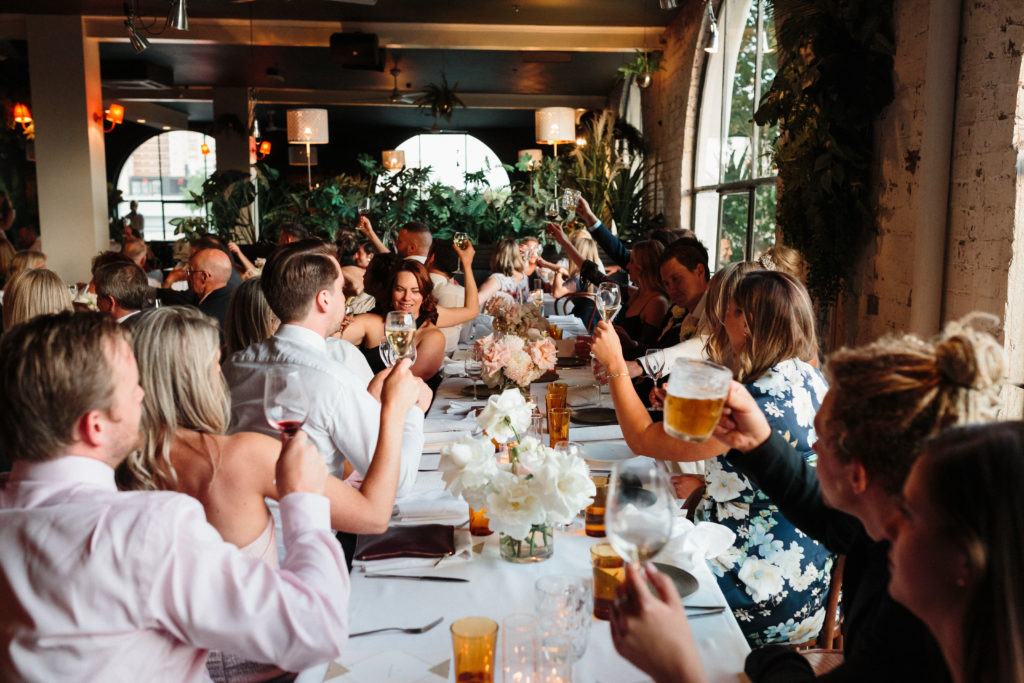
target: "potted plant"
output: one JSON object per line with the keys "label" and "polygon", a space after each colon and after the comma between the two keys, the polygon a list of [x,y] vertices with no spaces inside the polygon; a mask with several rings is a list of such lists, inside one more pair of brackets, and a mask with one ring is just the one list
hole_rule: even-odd
{"label": "potted plant", "polygon": [[651,83],[653,73],[662,70],[660,63],[663,54],[660,50],[648,53],[638,49],[635,53],[633,60],[619,67],[618,70],[622,75],[623,79],[633,76],[639,88],[647,88]]}

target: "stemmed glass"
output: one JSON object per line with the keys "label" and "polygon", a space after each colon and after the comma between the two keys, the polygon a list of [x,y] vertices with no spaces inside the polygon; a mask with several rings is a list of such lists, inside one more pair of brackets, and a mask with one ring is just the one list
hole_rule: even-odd
{"label": "stemmed glass", "polygon": [[599,286],[596,292],[596,301],[599,313],[604,321],[608,322],[612,321],[619,310],[621,306],[621,293],[619,287],[615,283],[607,282],[603,282]]}
{"label": "stemmed glass", "polygon": [[581,192],[569,189],[566,189],[561,199],[561,207],[565,217],[563,227],[571,225],[575,218],[576,206],[581,196]]}
{"label": "stemmed glass", "polygon": [[[470,239],[468,234],[464,232],[457,232],[453,238],[453,244],[463,250],[467,249],[470,245]],[[463,272],[461,266],[461,257],[458,261],[456,269],[453,273],[460,274]]]}
{"label": "stemmed glass", "polygon": [[468,377],[473,380],[473,399],[478,400],[477,387],[477,381],[482,378],[483,365],[481,361],[467,359],[465,362],[465,370]]}
{"label": "stemmed glass", "polygon": [[358,205],[358,212],[361,217],[367,215],[371,212],[372,206],[372,198],[368,197],[359,200]]}
{"label": "stemmed glass", "polygon": [[559,214],[560,204],[559,200],[556,198],[549,201],[545,204],[545,216],[549,222],[553,222],[557,220]]}
{"label": "stemmed glass", "polygon": [[618,463],[614,466],[608,488],[605,513],[605,530],[609,541],[617,553],[626,560],[641,565],[659,552],[666,544],[670,538],[676,511],[676,502],[672,488],[658,462],[647,458],[636,458]]}
{"label": "stemmed glass", "polygon": [[298,371],[287,367],[273,366],[265,376],[264,389],[264,413],[268,423],[271,427],[291,437],[295,435],[307,419],[309,408],[309,398]]}
{"label": "stemmed glass", "polygon": [[398,311],[392,311],[387,314],[385,325],[385,333],[387,342],[386,349],[382,344],[381,351],[382,357],[388,365],[392,365],[402,358],[410,358],[415,363],[416,353],[415,339],[416,333],[416,323],[411,313]]}

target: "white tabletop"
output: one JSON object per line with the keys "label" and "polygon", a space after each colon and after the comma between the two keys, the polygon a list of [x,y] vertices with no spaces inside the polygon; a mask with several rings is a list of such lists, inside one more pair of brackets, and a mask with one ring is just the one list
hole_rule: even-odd
{"label": "white tabletop", "polygon": [[[457,583],[367,578],[360,567],[353,568],[350,606],[350,631],[355,632],[390,626],[416,627],[443,616],[444,622],[427,633],[413,635],[390,632],[351,639],[342,657],[332,663],[324,680],[338,683],[431,682],[452,681],[450,624],[464,616],[486,616],[501,624],[503,617],[516,612],[533,612],[535,579],[552,573],[591,577],[590,546],[605,539],[587,537],[582,531],[555,534],[553,558],[530,565],[508,563],[499,557],[497,533],[487,537],[470,537],[465,529],[456,531],[464,540],[471,539],[473,550],[468,559],[452,559],[435,568],[401,570],[389,573],[449,576],[469,579],[469,583]],[[710,681],[734,682],[740,680],[748,645],[729,609],[722,613],[693,619],[692,626]],[[614,651],[608,622],[594,618],[587,653],[574,665],[573,680],[577,683],[629,683],[650,680],[647,676]],[[684,602],[696,605],[725,605],[724,597],[708,568],[703,565],[693,570],[701,587]],[[460,393],[470,380],[450,377],[441,384],[428,418],[449,418],[445,411],[451,398],[464,403],[473,401]],[[560,379],[572,386],[594,382],[589,368],[559,369]],[[622,437],[616,424],[609,427],[571,428],[582,438],[592,431],[596,438]],[[496,683],[501,682],[501,641],[499,632],[496,650]],[[534,394],[544,395],[543,385],[534,385]],[[610,407],[610,399],[606,394],[601,401]]]}

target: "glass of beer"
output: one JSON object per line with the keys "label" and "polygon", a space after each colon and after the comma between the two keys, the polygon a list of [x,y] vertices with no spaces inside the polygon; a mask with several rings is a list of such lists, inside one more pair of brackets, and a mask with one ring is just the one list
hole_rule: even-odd
{"label": "glass of beer", "polygon": [[566,408],[548,410],[548,428],[550,440],[549,445],[553,448],[560,442],[569,440],[570,411]]}
{"label": "glass of beer", "polygon": [[610,478],[606,476],[590,476],[595,486],[596,490],[593,502],[587,506],[585,513],[585,535],[593,537],[605,537],[605,511],[607,490]]}
{"label": "glass of beer", "polygon": [[609,543],[601,543],[591,547],[591,555],[593,575],[594,616],[600,619],[608,620],[615,600],[617,587],[625,580],[625,562]]}
{"label": "glass of beer", "polygon": [[455,621],[450,628],[452,637],[455,680],[461,683],[493,683],[496,639],[498,624],[493,620],[483,617],[467,617]]}
{"label": "glass of beer", "polygon": [[694,442],[703,442],[711,435],[721,416],[725,400],[728,394],[732,376],[729,369],[708,361],[688,359],[678,359],[675,364],[668,381],[666,398],[664,404],[664,428],[667,433],[679,439]]}
{"label": "glass of beer", "polygon": [[486,507],[478,509],[469,507],[469,526],[471,535],[476,536],[488,536],[494,532],[489,528],[489,518],[486,517]]}

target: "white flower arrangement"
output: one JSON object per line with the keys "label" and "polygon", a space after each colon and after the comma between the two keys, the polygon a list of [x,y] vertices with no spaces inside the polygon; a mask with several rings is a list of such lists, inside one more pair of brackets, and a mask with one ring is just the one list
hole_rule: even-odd
{"label": "white flower arrangement", "polygon": [[524,437],[511,450],[510,462],[506,465],[498,464],[490,436],[500,441],[515,437],[528,426],[532,409],[518,390],[510,389],[489,399],[487,406],[477,419],[478,425],[490,435],[479,438],[465,437],[460,441],[442,446],[440,467],[447,489],[477,509],[486,507],[491,529],[519,541],[525,540],[535,526],[570,523],[580,511],[592,502],[596,491],[586,462],[577,455],[544,446],[536,437]]}

